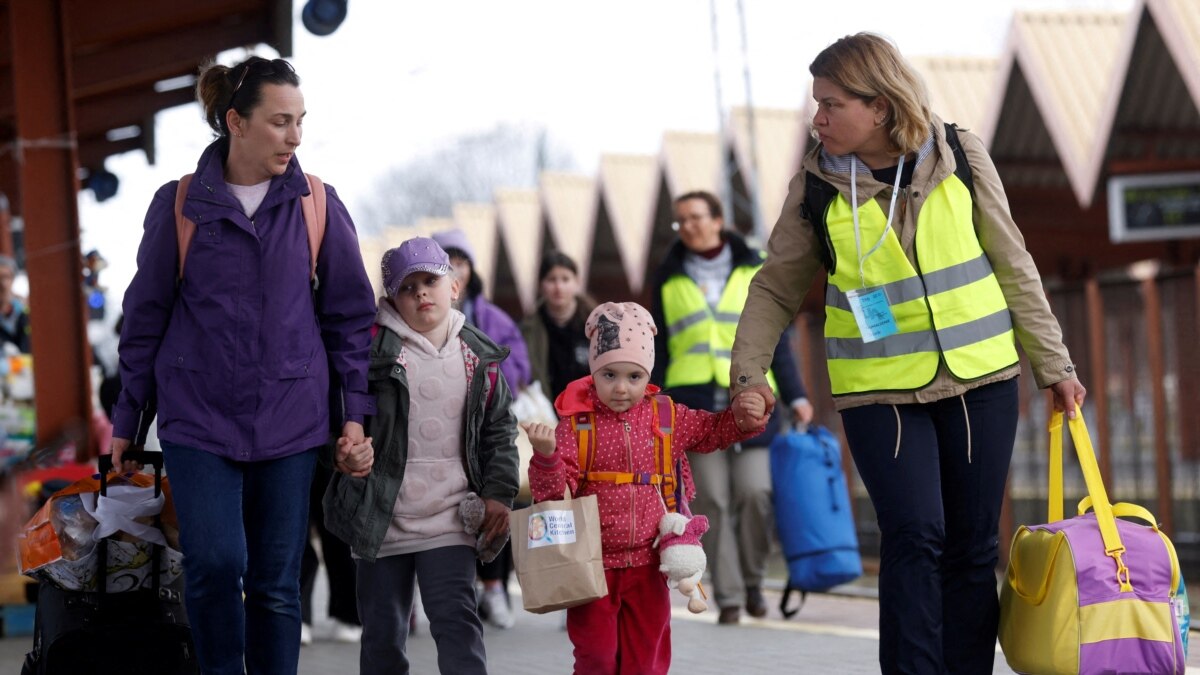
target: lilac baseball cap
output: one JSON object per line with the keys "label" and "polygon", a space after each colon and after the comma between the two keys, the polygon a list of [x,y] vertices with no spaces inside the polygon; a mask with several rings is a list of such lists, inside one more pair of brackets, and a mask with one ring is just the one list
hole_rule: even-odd
{"label": "lilac baseball cap", "polygon": [[384,253],[381,264],[384,290],[388,297],[395,295],[403,280],[412,273],[423,272],[444,276],[451,272],[449,256],[435,240],[424,237],[415,237],[405,241],[399,246]]}

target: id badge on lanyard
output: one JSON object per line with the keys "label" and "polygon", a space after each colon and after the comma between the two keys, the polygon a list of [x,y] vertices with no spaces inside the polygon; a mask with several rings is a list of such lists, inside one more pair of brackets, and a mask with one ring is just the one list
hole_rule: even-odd
{"label": "id badge on lanyard", "polygon": [[897,167],[896,176],[884,230],[878,241],[864,256],[861,252],[860,233],[858,213],[856,181],[856,172],[857,158],[851,160],[851,203],[855,234],[856,253],[859,257],[859,273],[863,288],[850,290],[846,294],[864,344],[877,341],[897,333],[898,329],[885,289],[881,287],[867,287],[865,281],[864,264],[867,258],[882,246],[890,229],[905,159],[902,154]]}
{"label": "id badge on lanyard", "polygon": [[879,287],[851,290],[846,294],[854,317],[858,326],[863,342],[867,343],[876,341],[897,333],[898,329],[884,288]]}

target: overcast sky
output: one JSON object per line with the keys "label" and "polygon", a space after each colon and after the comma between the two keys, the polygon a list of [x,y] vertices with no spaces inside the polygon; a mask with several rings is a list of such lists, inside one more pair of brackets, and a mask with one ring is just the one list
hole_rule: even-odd
{"label": "overcast sky", "polygon": [[[315,37],[295,21],[292,60],[301,78],[308,112],[299,158],[303,167],[335,186],[354,217],[371,198],[378,176],[409,158],[429,152],[453,137],[510,122],[544,125],[555,140],[571,152],[582,172],[593,173],[601,152],[658,153],[663,130],[715,131],[718,125],[710,0],[505,0],[382,1],[350,0],[347,20],[329,37]],[[802,108],[809,97],[807,65],[819,50],[843,35],[867,29],[890,36],[906,55],[1001,55],[1015,10],[1128,10],[1134,0],[844,0],[840,2],[744,0],[752,94],[755,106]],[[145,211],[156,187],[194,169],[195,161],[211,137],[195,103],[158,114],[156,166],[149,166],[141,151],[110,158],[106,166],[121,179],[118,196],[98,205],[88,190],[79,194],[83,251],[98,248],[111,264],[101,277],[117,306],[132,274]],[[737,0],[716,0],[721,81],[725,107],[746,102]],[[221,56],[226,63],[245,58],[242,50]],[[305,0],[293,0],[298,15]],[[953,26],[952,30],[933,31],[932,26]],[[273,57],[269,47],[256,52]]]}

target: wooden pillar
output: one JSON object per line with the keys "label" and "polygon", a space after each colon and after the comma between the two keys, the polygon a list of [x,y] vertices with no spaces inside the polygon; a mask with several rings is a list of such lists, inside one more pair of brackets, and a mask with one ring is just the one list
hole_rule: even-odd
{"label": "wooden pillar", "polygon": [[1166,401],[1164,386],[1164,362],[1161,315],[1161,302],[1157,278],[1142,280],[1141,287],[1145,309],[1148,360],[1151,373],[1151,388],[1153,409],[1157,506],[1155,515],[1168,536],[1174,536],[1172,513],[1172,494],[1170,474],[1170,458],[1167,440]]}
{"label": "wooden pillar", "polygon": [[1096,413],[1094,418],[1097,430],[1096,444],[1099,455],[1098,461],[1106,487],[1111,494],[1113,486],[1113,479],[1109,414],[1107,394],[1107,359],[1103,301],[1099,283],[1094,275],[1090,275],[1085,283],[1085,287],[1089,342],[1089,349],[1091,357],[1090,376],[1092,386],[1091,397]]}
{"label": "wooden pillar", "polygon": [[47,444],[64,433],[77,434],[79,454],[86,457],[91,410],[90,355],[86,332],[86,317],[81,285],[81,264],[77,204],[77,163],[63,0],[14,0],[9,3],[17,138],[15,151],[23,194],[27,271],[30,283],[31,318],[38,444]]}

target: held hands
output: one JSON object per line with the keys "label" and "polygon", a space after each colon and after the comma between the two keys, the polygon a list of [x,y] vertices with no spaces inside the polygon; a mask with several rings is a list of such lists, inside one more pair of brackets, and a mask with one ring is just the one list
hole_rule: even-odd
{"label": "held hands", "polygon": [[362,425],[356,422],[346,422],[343,428],[343,434],[338,440],[335,447],[334,466],[339,471],[355,478],[363,478],[369,474],[373,465],[374,451],[371,437],[364,437]]}
{"label": "held hands", "polygon": [[730,407],[734,415],[735,422],[740,430],[744,432],[764,427],[768,421],[775,404],[775,399],[769,387],[762,384],[745,390],[735,396]]}
{"label": "held hands", "polygon": [[556,448],[555,435],[555,427],[542,423],[521,423],[521,427],[527,434],[530,442],[535,452],[545,457],[552,456]]}
{"label": "held hands", "polygon": [[1076,419],[1076,405],[1081,409],[1087,393],[1086,389],[1075,376],[1071,378],[1049,386],[1053,400],[1054,411],[1065,411],[1069,419]]}
{"label": "held hands", "polygon": [[485,511],[480,533],[484,547],[488,546],[496,537],[502,537],[509,531],[509,520],[508,516],[510,509],[498,501],[490,498],[484,498]]}

